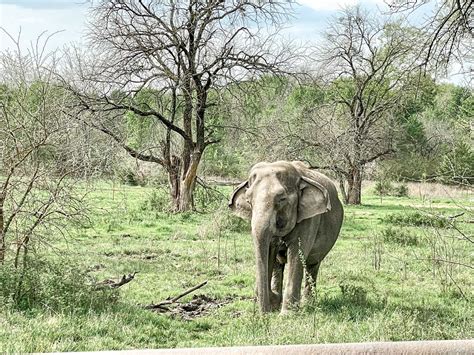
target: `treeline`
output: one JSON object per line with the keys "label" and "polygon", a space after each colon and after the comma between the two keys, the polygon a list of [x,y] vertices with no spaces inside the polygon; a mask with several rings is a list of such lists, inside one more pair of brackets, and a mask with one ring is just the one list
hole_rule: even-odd
{"label": "treeline", "polygon": [[[235,177],[244,177],[250,165],[261,160],[292,159],[304,160],[314,167],[325,168],[336,178],[338,161],[327,154],[328,148],[342,155],[346,148],[341,142],[339,146],[329,146],[327,132],[321,121],[319,110],[331,104],[331,92],[317,83],[301,85],[273,78],[264,78],[244,100],[245,108],[228,106],[228,116],[220,116],[217,120],[216,127],[222,128],[222,143],[210,148],[206,154],[202,169],[204,175]],[[383,144],[387,146],[389,151],[384,157],[364,169],[364,178],[373,179],[381,178],[396,181],[438,181],[450,184],[472,184],[474,180],[474,153],[472,147],[471,126],[474,115],[474,95],[470,88],[444,83],[437,83],[430,77],[419,78],[419,87],[395,109],[390,112],[390,125],[384,126]],[[341,124],[340,133],[344,131],[343,122],[333,122],[337,119],[330,115],[333,125]]]}
{"label": "treeline", "polygon": [[[48,53],[39,41],[35,51],[24,53],[16,42],[17,51],[2,53],[0,62],[3,78],[1,89],[0,137],[2,144],[1,169],[3,196],[0,200],[0,211],[13,187],[9,187],[17,178],[19,192],[28,195],[35,187],[25,182],[43,178],[105,176],[120,177],[131,184],[154,174],[156,182],[168,185],[171,210],[178,211],[192,210],[198,177],[211,175],[242,178],[251,165],[261,160],[298,159],[326,172],[338,181],[345,203],[361,204],[361,182],[367,178],[398,180],[439,180],[446,183],[473,184],[474,166],[471,135],[474,106],[472,88],[436,83],[437,65],[430,65],[432,50],[428,34],[401,21],[382,20],[358,7],[344,10],[330,23],[321,42],[299,49],[277,34],[292,12],[287,2],[271,1],[255,6],[254,1],[193,3],[152,1],[147,5],[130,1],[111,1],[115,6],[102,2],[91,8],[91,22],[88,52],[72,47],[59,54]],[[133,166],[140,166],[140,176],[136,176]]]}

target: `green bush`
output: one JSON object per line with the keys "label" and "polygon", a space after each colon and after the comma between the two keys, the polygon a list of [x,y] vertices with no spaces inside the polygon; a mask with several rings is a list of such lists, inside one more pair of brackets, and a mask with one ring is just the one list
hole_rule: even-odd
{"label": "green bush", "polygon": [[394,187],[393,191],[393,195],[399,197],[407,197],[408,195],[408,186],[405,184],[403,183],[399,185]]}
{"label": "green bush", "polygon": [[204,186],[200,184],[197,184],[193,194],[194,200],[194,204],[197,209],[201,211],[213,211],[217,209],[227,200],[227,196],[223,193],[217,188],[208,186]]}
{"label": "green bush", "polygon": [[396,213],[387,215],[384,219],[384,221],[397,225],[414,226],[426,226],[440,228],[446,228],[450,226],[450,222],[449,219],[443,216],[435,216],[417,211],[416,212],[400,213]]}
{"label": "green bush", "polygon": [[106,309],[117,302],[118,298],[117,290],[107,289],[96,291],[90,286],[93,282],[88,276],[84,269],[67,261],[54,261],[30,258],[22,268],[15,268],[6,264],[0,267],[0,304],[22,311],[29,311],[37,309],[52,311],[88,313],[88,311]]}
{"label": "green bush", "polygon": [[353,274],[349,273],[340,281],[339,286],[341,290],[343,298],[350,302],[354,304],[363,305],[369,303],[369,295],[375,291],[375,287],[372,281],[366,277],[361,275]]}
{"label": "green bush", "polygon": [[376,194],[379,195],[390,195],[393,189],[393,185],[392,185],[391,181],[387,180],[379,180],[375,185],[374,189]]}
{"label": "green bush", "polygon": [[164,212],[169,211],[170,207],[169,202],[169,198],[164,191],[155,189],[140,205],[140,210],[145,211],[160,212]]}
{"label": "green bush", "polygon": [[398,185],[394,185],[390,180],[381,180],[376,183],[374,187],[374,191],[377,195],[388,196],[404,197],[408,196],[408,187],[407,185],[403,183]]}
{"label": "green bush", "polygon": [[142,184],[140,178],[136,172],[131,169],[127,169],[118,173],[119,181],[123,184],[131,186],[139,186]]}
{"label": "green bush", "polygon": [[474,151],[469,142],[458,141],[452,150],[444,156],[438,171],[442,181],[449,184],[465,184],[470,185],[474,184]]}
{"label": "green bush", "polygon": [[382,231],[382,236],[384,241],[387,242],[399,244],[405,246],[413,246],[418,244],[418,239],[416,235],[410,233],[404,229],[390,227]]}

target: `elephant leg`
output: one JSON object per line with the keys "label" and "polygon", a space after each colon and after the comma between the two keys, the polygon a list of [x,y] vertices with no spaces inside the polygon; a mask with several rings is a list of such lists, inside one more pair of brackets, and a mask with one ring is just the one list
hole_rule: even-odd
{"label": "elephant leg", "polygon": [[274,264],[271,283],[270,301],[272,310],[279,310],[281,306],[282,299],[283,277],[284,269],[285,265],[280,263],[276,260]]}
{"label": "elephant leg", "polygon": [[298,307],[301,296],[301,289],[303,274],[303,265],[298,251],[299,249],[297,245],[294,245],[288,248],[287,267],[288,272],[285,287],[282,309],[282,313],[286,313],[293,308]]}
{"label": "elephant leg", "polygon": [[279,309],[281,301],[281,297],[279,294],[275,294],[272,290],[273,280],[279,278],[281,272],[281,277],[283,276],[282,271],[280,272],[278,263],[276,259],[277,258],[278,246],[277,244],[272,242],[270,245],[268,264],[268,275],[270,275],[268,281],[269,298],[270,304],[270,308],[273,310]]}
{"label": "elephant leg", "polygon": [[305,277],[306,281],[305,279],[304,297],[306,301],[311,299],[315,295],[316,289],[316,285],[317,277],[320,265],[320,261],[318,263],[308,266],[306,270]]}

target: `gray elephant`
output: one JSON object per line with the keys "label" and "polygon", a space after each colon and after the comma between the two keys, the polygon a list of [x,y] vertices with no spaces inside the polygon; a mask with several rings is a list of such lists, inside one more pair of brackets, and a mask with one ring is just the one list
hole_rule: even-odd
{"label": "gray elephant", "polygon": [[[310,297],[312,288],[315,284],[319,267],[321,262],[334,245],[339,234],[343,218],[343,209],[334,185],[328,177],[309,168],[302,162],[279,161],[272,163],[262,162],[253,166],[248,179],[237,187],[230,198],[229,207],[240,217],[251,220],[251,227],[256,259],[256,279],[257,297],[261,311],[266,312],[281,308],[282,314],[298,305],[301,297],[301,288],[304,270],[306,274],[305,297]],[[283,271],[286,263],[287,271],[285,289],[282,297]]]}

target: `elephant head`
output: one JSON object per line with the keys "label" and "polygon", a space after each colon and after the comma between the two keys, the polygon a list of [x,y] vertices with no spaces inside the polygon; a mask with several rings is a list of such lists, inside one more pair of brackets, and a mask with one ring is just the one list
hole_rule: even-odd
{"label": "elephant head", "polygon": [[252,167],[248,180],[240,184],[234,191],[230,199],[229,206],[237,215],[245,219],[250,219],[256,259],[257,293],[260,309],[264,312],[270,311],[270,302],[269,298],[271,271],[273,261],[270,256],[272,242],[287,235],[295,228],[296,224],[304,220],[326,212],[331,209],[328,191],[319,183],[307,177],[303,176],[302,171],[303,164],[299,162],[287,162],[282,161],[273,163],[259,163]]}

